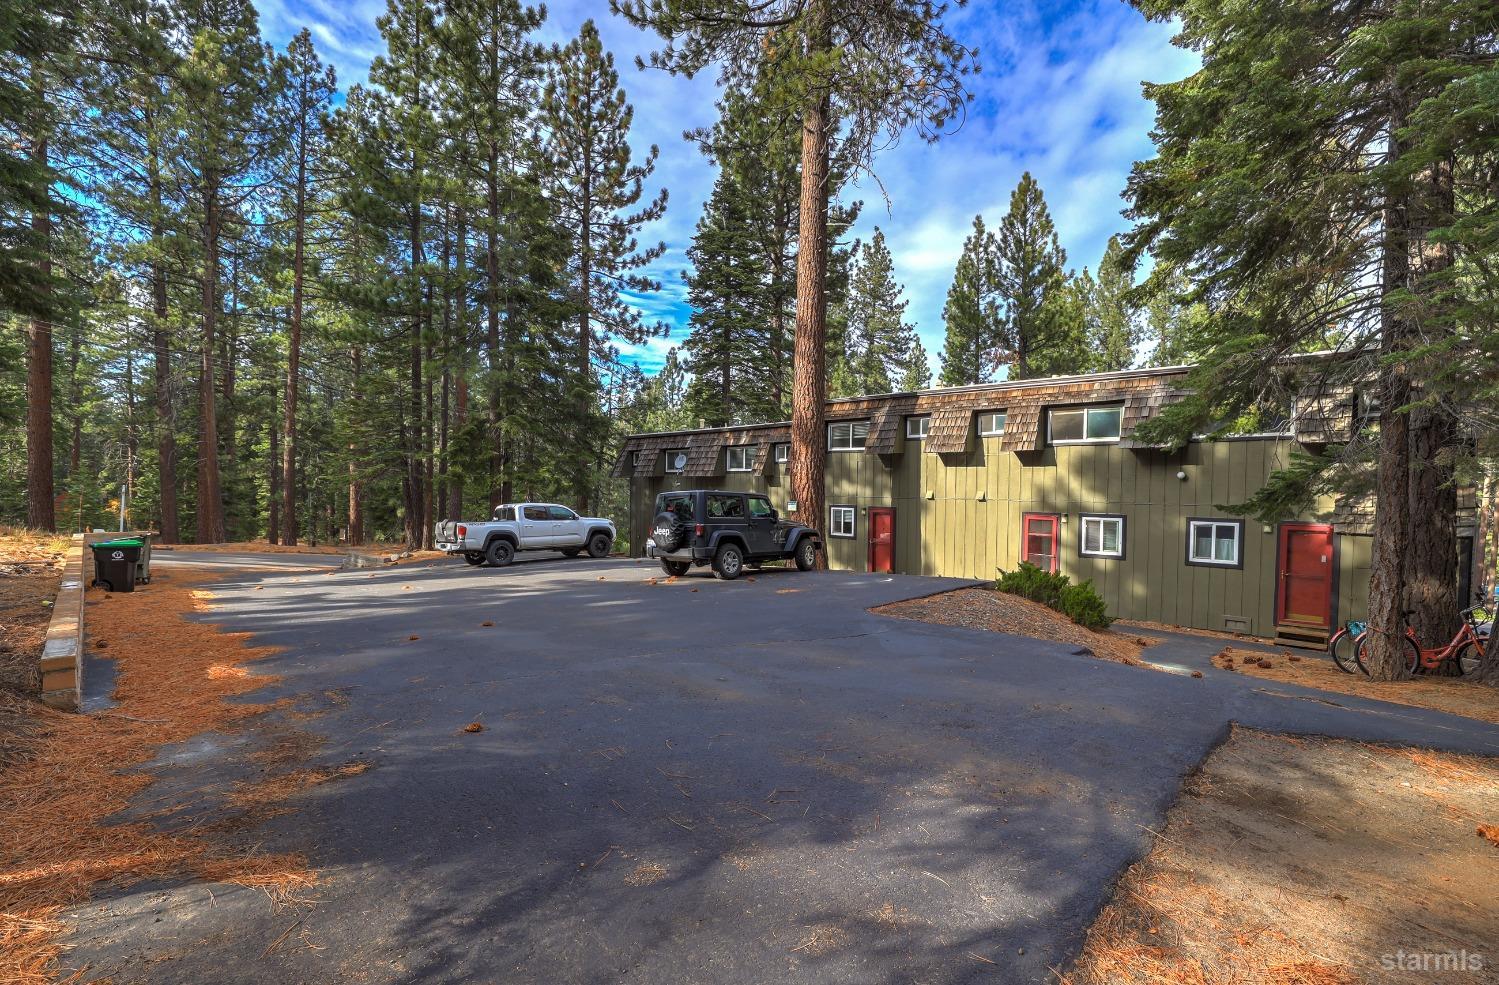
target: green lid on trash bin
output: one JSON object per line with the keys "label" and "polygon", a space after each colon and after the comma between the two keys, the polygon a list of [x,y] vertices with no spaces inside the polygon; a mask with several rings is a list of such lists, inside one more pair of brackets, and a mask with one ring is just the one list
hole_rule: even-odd
{"label": "green lid on trash bin", "polygon": [[135,538],[126,538],[94,543],[95,548],[119,547],[141,547],[145,546],[142,540]]}

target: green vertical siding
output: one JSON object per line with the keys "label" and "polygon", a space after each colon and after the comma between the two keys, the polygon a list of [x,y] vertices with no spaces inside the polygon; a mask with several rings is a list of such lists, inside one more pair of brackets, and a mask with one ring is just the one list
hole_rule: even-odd
{"label": "green vertical siding", "polygon": [[[924,453],[921,441],[901,439],[900,454],[887,456],[858,452],[829,452],[826,473],[826,505],[855,507],[856,537],[826,539],[829,562],[833,568],[863,570],[867,567],[868,507],[895,508],[895,569],[901,573],[990,579],[1019,563],[1023,513],[1059,513],[1059,570],[1077,580],[1091,580],[1116,616],[1214,630],[1244,627],[1258,635],[1274,634],[1278,528],[1245,519],[1241,569],[1186,565],[1188,517],[1235,519],[1219,507],[1243,501],[1288,460],[1291,443],[1287,439],[1259,438],[1191,443],[1177,453],[1128,449],[1113,444],[1053,446],[1026,453],[1003,452],[997,438],[974,438],[967,453],[943,455]],[[699,487],[766,491],[779,510],[786,511],[790,479],[772,463],[767,474],[730,473],[708,478],[657,475],[635,478],[634,544],[643,545],[655,495],[662,490]],[[1337,557],[1336,619],[1362,618],[1366,607],[1369,552],[1368,537],[1340,534],[1334,538]],[[1090,512],[1125,516],[1125,556],[1122,560],[1080,556],[1081,514]],[[826,532],[829,517],[797,517]]]}

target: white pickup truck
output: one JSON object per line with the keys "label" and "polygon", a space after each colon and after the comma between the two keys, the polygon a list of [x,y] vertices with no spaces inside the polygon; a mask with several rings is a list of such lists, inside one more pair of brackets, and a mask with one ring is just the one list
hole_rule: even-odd
{"label": "white pickup truck", "polygon": [[542,503],[520,503],[498,505],[490,521],[442,521],[435,525],[436,548],[449,554],[462,555],[469,564],[501,567],[511,564],[517,551],[554,550],[573,558],[586,551],[591,558],[605,558],[610,553],[616,534],[615,523],[605,518],[583,517],[563,505]]}

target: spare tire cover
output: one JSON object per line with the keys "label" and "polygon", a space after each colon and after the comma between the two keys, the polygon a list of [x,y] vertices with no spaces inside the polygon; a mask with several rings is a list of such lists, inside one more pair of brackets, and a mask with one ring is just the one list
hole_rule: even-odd
{"label": "spare tire cover", "polygon": [[663,512],[656,517],[652,536],[658,549],[669,552],[674,551],[682,545],[685,532],[684,526],[675,514],[670,512]]}

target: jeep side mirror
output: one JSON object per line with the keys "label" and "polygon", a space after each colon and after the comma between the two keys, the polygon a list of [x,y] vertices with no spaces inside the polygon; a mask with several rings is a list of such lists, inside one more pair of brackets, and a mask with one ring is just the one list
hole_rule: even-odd
{"label": "jeep side mirror", "polygon": [[779,519],[778,511],[772,508],[769,513],[769,517],[773,522]]}

